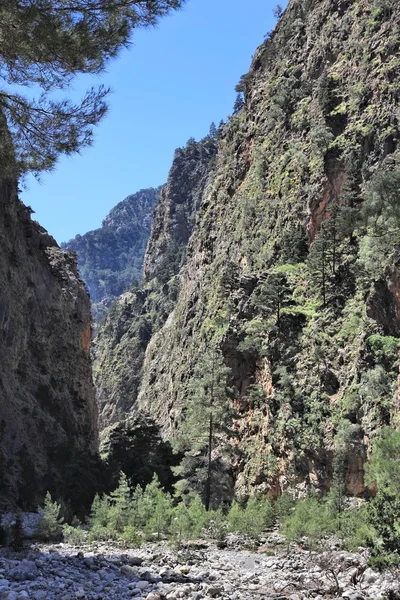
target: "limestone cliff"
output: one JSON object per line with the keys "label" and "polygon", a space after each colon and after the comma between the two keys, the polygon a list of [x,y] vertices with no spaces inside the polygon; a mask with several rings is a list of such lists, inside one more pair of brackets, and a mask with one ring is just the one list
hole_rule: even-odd
{"label": "limestone cliff", "polygon": [[18,505],[23,508],[34,508],[48,490],[58,497],[63,497],[73,463],[95,452],[97,447],[96,409],[92,382],[90,358],[91,329],[90,302],[85,286],[78,278],[75,260],[59,248],[53,238],[36,222],[31,220],[31,210],[18,201],[16,185],[10,182],[2,182],[0,189],[0,244],[2,249],[0,259],[0,329],[1,333],[0,352],[0,508],[6,505]]}
{"label": "limestone cliff", "polygon": [[[246,495],[255,490],[275,495],[287,487],[328,489],[337,455],[350,493],[364,494],[363,466],[371,440],[382,425],[398,422],[397,398],[399,314],[398,237],[394,230],[384,249],[363,219],[364,207],[390,197],[386,183],[395,181],[400,166],[398,153],[400,80],[399,45],[400,16],[393,0],[292,0],[269,39],[257,49],[249,72],[238,84],[245,102],[222,129],[215,168],[198,204],[196,225],[181,261],[177,298],[160,293],[176,283],[176,264],[171,271],[161,257],[176,256],[169,220],[155,224],[146,262],[147,284],[133,296],[122,297],[102,332],[96,351],[101,410],[116,419],[139,407],[152,413],[168,437],[173,436],[185,411],[185,388],[204,347],[221,347],[236,391],[234,426],[239,439],[234,465],[237,494]],[[153,328],[143,316],[143,301],[152,296],[151,317],[158,325]],[[155,277],[151,265],[158,265],[160,271]],[[160,205],[159,214],[168,214],[168,209]]]}
{"label": "limestone cliff", "polygon": [[141,281],[142,277],[144,255],[150,233],[153,211],[159,196],[161,188],[148,188],[132,194],[113,208],[104,220],[100,228],[89,232],[83,235],[78,235],[67,243],[60,245],[63,249],[76,252],[80,275],[87,285],[92,303],[92,312],[95,320],[99,320],[104,317],[111,303],[135,281]]}
{"label": "limestone cliff", "polygon": [[137,408],[136,401],[141,379],[143,361],[148,342],[164,324],[174,307],[180,286],[179,270],[186,259],[186,246],[195,226],[196,216],[203,192],[209,180],[215,161],[217,147],[215,139],[207,137],[199,142],[190,140],[185,148],[177,149],[167,183],[161,191],[160,199],[154,214],[150,237],[144,261],[144,282],[138,289],[124,293],[112,307],[107,318],[99,329],[94,344],[94,370],[100,416],[100,427],[105,427],[120,420]]}

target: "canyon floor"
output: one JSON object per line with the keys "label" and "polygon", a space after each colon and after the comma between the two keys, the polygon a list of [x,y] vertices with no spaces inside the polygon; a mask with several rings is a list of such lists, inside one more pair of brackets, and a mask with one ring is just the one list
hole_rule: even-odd
{"label": "canyon floor", "polygon": [[128,549],[108,543],[89,544],[78,547],[65,544],[48,545],[34,544],[17,554],[5,549],[0,552],[0,600],[76,600],[126,600],[132,598],[139,600],[208,600],[212,599],[237,600],[303,600],[307,598],[318,600],[345,598],[351,600],[400,599],[400,572],[396,570],[380,574],[367,567],[367,558],[364,553],[351,554],[332,547],[323,553],[312,553],[299,548],[272,548],[267,538],[264,545],[253,551],[239,549],[238,541],[232,538],[224,550],[206,542],[174,548],[162,542],[146,544],[137,549]]}

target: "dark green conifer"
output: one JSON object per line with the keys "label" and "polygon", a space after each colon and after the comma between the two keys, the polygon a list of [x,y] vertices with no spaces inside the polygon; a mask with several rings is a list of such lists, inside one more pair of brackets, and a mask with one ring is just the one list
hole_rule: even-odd
{"label": "dark green conifer", "polygon": [[[0,52],[0,78],[3,84],[0,88],[0,110],[7,121],[2,123],[0,155],[9,156],[12,145],[16,154],[18,171],[31,170],[36,173],[53,168],[59,154],[70,154],[91,143],[92,139],[92,127],[97,124],[107,110],[105,100],[108,90],[102,86],[90,89],[80,103],[76,104],[67,99],[55,99],[50,93],[55,90],[67,89],[76,75],[80,73],[100,73],[121,48],[128,45],[134,28],[154,25],[159,17],[182,5],[185,0],[154,0],[147,2],[136,0],[114,0],[110,3],[99,0],[76,0],[72,3],[67,3],[63,0],[34,0],[30,1],[4,0],[0,7],[0,36],[2,41]],[[33,86],[41,88],[41,95],[36,99],[21,94],[15,86]]]}
{"label": "dark green conifer", "polygon": [[217,135],[217,130],[216,126],[214,122],[212,122],[210,126],[209,133],[209,137],[212,139],[216,139]]}
{"label": "dark green conifer", "polygon": [[233,109],[233,113],[236,114],[243,108],[245,104],[243,94],[242,92],[239,92],[236,97],[236,98]]}
{"label": "dark green conifer", "polygon": [[21,513],[16,513],[14,522],[10,525],[10,547],[15,551],[21,551],[23,548],[24,537],[23,528],[23,519]]}
{"label": "dark green conifer", "polygon": [[184,476],[195,474],[196,482],[201,484],[198,490],[202,495],[206,510],[209,511],[214,487],[218,482],[213,479],[213,472],[217,466],[212,453],[216,447],[228,447],[228,439],[232,418],[232,410],[231,391],[228,386],[228,378],[230,374],[230,370],[224,363],[221,352],[216,349],[207,350],[197,363],[193,375],[187,387],[184,409],[184,419],[175,442],[176,449],[185,453],[178,473]]}

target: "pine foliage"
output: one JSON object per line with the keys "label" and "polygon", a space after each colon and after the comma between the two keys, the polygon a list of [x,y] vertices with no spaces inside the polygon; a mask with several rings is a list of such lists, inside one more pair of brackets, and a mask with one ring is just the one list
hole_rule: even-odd
{"label": "pine foliage", "polygon": [[39,524],[39,534],[41,538],[45,540],[56,541],[62,538],[62,526],[63,520],[60,516],[61,508],[60,504],[52,500],[51,494],[47,492],[44,503],[44,506],[38,512],[43,516]]}
{"label": "pine foliage", "polygon": [[[113,0],[109,3],[98,0],[77,0],[72,3],[62,0],[4,0],[0,7],[1,66],[0,77],[3,83],[0,92],[0,108],[7,121],[7,126],[3,123],[1,154],[8,156],[10,148],[10,138],[5,134],[8,128],[17,158],[17,170],[22,171],[31,170],[35,173],[53,168],[59,153],[70,154],[92,142],[92,129],[104,115],[107,109],[105,100],[108,90],[102,86],[89,89],[79,104],[66,99],[56,99],[51,92],[68,88],[76,75],[82,73],[97,74],[103,71],[111,58],[115,57],[121,48],[129,44],[134,28],[154,25],[160,17],[181,6],[184,0],[156,0],[148,3],[137,0]],[[41,89],[40,97],[32,99],[32,95],[23,95],[17,91],[17,86],[34,87]]]}

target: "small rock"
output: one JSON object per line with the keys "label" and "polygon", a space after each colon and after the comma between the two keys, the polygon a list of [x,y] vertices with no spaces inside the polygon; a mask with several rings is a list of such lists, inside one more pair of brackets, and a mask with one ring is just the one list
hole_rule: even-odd
{"label": "small rock", "polygon": [[[120,570],[122,575],[126,576],[127,577],[137,579],[137,571],[132,566],[128,565],[123,565]],[[105,573],[104,576],[103,578],[107,577]]]}
{"label": "small rock", "polygon": [[148,581],[143,580],[136,582],[136,588],[142,590],[146,589],[150,585]]}
{"label": "small rock", "polygon": [[134,557],[132,556],[128,558],[129,564],[132,566],[141,566],[144,561],[143,559],[139,557]]}
{"label": "small rock", "polygon": [[221,595],[222,591],[220,587],[214,586],[208,588],[207,592],[209,595],[209,596],[213,597],[213,598]]}

